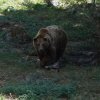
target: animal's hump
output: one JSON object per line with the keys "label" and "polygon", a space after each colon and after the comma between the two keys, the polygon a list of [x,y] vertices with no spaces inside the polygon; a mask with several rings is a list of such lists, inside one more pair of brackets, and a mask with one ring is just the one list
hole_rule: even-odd
{"label": "animal's hump", "polygon": [[49,29],[61,29],[61,27],[56,25],[52,25],[45,28]]}

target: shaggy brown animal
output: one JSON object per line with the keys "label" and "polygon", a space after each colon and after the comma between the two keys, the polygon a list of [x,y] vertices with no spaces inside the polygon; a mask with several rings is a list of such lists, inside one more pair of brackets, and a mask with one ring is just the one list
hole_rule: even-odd
{"label": "shaggy brown animal", "polygon": [[59,62],[59,60],[62,56],[66,47],[67,41],[67,37],[63,29],[55,25],[51,25],[53,26],[49,26],[45,28],[41,28],[33,40],[33,44],[36,51],[40,60],[40,66],[44,67],[47,66],[51,65],[55,63],[57,64],[54,66],[58,66],[57,62]]}

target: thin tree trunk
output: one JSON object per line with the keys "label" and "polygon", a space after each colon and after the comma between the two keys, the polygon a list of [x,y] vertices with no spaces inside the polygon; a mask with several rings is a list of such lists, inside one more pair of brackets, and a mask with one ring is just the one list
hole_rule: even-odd
{"label": "thin tree trunk", "polygon": [[46,2],[48,7],[53,6],[52,1],[53,0],[45,0],[45,2]]}

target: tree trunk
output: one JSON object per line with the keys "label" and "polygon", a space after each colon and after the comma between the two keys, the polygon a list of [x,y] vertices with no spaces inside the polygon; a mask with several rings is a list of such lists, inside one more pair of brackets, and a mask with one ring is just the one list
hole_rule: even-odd
{"label": "tree trunk", "polygon": [[92,3],[95,4],[96,2],[96,0],[93,0]]}
{"label": "tree trunk", "polygon": [[48,7],[49,7],[53,6],[52,1],[53,0],[45,0],[45,2],[46,2]]}

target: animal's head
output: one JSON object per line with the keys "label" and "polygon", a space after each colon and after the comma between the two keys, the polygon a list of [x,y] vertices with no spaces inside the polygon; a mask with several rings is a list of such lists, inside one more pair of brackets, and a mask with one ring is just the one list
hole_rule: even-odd
{"label": "animal's head", "polygon": [[41,29],[40,29],[38,33],[34,39],[33,40],[34,47],[35,47],[38,53],[43,55],[44,54],[47,52],[51,45],[51,36],[49,34],[47,29],[43,28]]}

